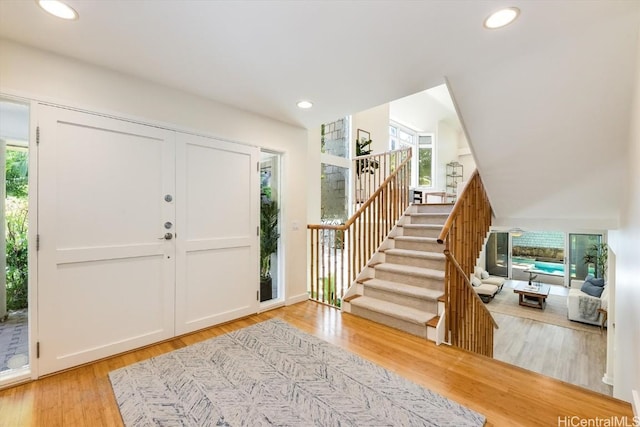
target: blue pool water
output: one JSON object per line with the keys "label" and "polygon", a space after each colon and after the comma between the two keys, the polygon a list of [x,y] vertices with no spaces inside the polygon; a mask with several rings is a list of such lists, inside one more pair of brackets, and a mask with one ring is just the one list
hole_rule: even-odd
{"label": "blue pool water", "polygon": [[518,257],[512,257],[512,264],[528,265],[528,269],[538,271],[549,274],[558,275],[564,275],[564,265],[560,263],[536,261],[534,259]]}

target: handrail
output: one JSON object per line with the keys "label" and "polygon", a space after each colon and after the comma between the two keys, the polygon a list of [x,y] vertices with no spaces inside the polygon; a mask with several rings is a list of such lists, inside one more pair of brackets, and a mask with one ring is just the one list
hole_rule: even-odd
{"label": "handrail", "polygon": [[411,151],[409,149],[407,156],[345,223],[340,225],[326,224],[309,224],[311,264],[309,270],[309,291],[311,299],[334,306],[340,307],[345,292],[375,252],[410,204],[409,190],[410,184]]}
{"label": "handrail", "polygon": [[400,167],[401,163],[409,157],[410,148],[403,148],[382,153],[362,155],[352,159],[352,164],[354,204],[356,208],[370,198],[372,193],[383,185],[384,180],[395,170]]}
{"label": "handrail", "polygon": [[[443,244],[452,226],[454,220],[457,216],[458,212],[463,204],[463,198],[459,197],[456,201],[437,239],[438,244]],[[479,177],[479,173],[476,168],[468,180],[465,184],[460,194],[465,194],[468,188],[473,181]]]}
{"label": "handrail", "polygon": [[374,199],[382,192],[384,187],[389,184],[398,173],[398,171],[409,163],[411,158],[405,159],[395,171],[385,179],[378,189],[371,195],[367,201],[363,203],[361,207],[342,225],[334,225],[312,224],[307,225],[307,229],[326,229],[345,230],[354,223],[373,202]]}
{"label": "handrail", "polygon": [[[474,290],[472,285],[469,279],[459,264],[456,260],[451,254],[449,250],[445,250],[444,253],[447,258],[452,264],[456,269],[460,275],[464,278],[463,283],[465,283],[468,289],[475,298],[475,301],[483,306],[485,305],[480,298]],[[496,329],[500,329],[498,325],[495,321],[491,315],[490,317],[491,321]],[[488,311],[487,309],[487,313],[491,313]]]}
{"label": "handrail", "polygon": [[437,240],[441,244],[445,245],[444,253],[446,258],[445,275],[445,328],[450,340],[453,345],[491,357],[493,353],[493,330],[499,326],[474,290],[469,280],[474,271],[475,264],[491,224],[492,209],[477,169],[465,185],[452,210]]}

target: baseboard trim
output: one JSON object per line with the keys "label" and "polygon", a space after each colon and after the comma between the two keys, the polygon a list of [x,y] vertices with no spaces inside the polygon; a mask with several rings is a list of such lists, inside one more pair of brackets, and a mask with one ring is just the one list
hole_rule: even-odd
{"label": "baseboard trim", "polygon": [[640,416],[640,395],[637,390],[632,390],[632,404],[633,410],[635,417],[639,418]]}
{"label": "baseboard trim", "polygon": [[285,305],[291,305],[303,302],[309,299],[309,295],[305,291],[305,293],[294,296],[286,299]]}
{"label": "baseboard trim", "polygon": [[602,378],[602,382],[608,385],[613,386],[613,377],[611,376],[607,373],[605,373]]}

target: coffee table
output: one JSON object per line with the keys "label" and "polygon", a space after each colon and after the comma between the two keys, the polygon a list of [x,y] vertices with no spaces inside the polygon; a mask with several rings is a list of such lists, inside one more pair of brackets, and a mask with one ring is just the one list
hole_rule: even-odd
{"label": "coffee table", "polygon": [[524,306],[541,309],[544,310],[546,303],[546,299],[550,291],[550,285],[538,284],[530,285],[526,282],[523,282],[516,285],[513,292],[519,294],[519,305]]}

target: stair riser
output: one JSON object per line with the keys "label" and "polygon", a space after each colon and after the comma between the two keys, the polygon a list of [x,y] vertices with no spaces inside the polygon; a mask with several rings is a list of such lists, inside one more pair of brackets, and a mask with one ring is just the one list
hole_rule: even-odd
{"label": "stair riser", "polygon": [[443,280],[412,275],[386,271],[375,269],[375,278],[395,282],[416,286],[429,289],[442,290],[444,287]]}
{"label": "stair riser", "polygon": [[443,225],[446,221],[447,217],[446,215],[428,216],[423,216],[411,215],[411,224],[434,224]]}
{"label": "stair riser", "polygon": [[440,205],[438,204],[431,204],[429,205],[415,205],[414,212],[421,213],[444,213],[448,214],[451,212],[453,205],[451,204]]}
{"label": "stair riser", "polygon": [[427,339],[427,329],[426,325],[421,325],[409,322],[389,316],[360,307],[353,305],[351,307],[351,313],[356,315],[393,328],[399,329],[406,332]]}
{"label": "stair riser", "polygon": [[444,271],[445,267],[445,260],[437,260],[422,258],[412,257],[400,255],[395,255],[385,254],[385,262],[395,264],[425,268]]}
{"label": "stair riser", "polygon": [[437,238],[442,230],[438,228],[430,229],[423,229],[419,228],[417,229],[404,227],[402,235],[406,236],[421,237]]}
{"label": "stair riser", "polygon": [[413,297],[397,293],[369,287],[368,288],[365,283],[364,290],[364,295],[389,302],[414,308],[433,313],[437,313],[437,301],[432,301]]}
{"label": "stair riser", "polygon": [[439,253],[443,253],[444,249],[445,249],[444,245],[440,244],[436,242],[412,241],[405,240],[395,239],[395,248],[400,249],[404,249],[420,251],[429,252]]}

